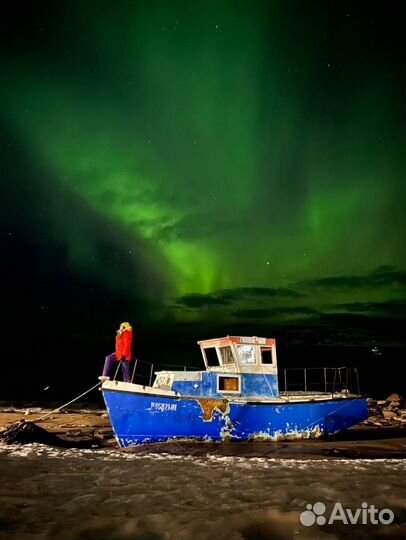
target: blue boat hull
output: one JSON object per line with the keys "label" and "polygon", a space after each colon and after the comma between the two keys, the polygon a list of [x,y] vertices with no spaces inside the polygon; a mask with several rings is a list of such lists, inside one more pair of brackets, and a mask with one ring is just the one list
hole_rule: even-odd
{"label": "blue boat hull", "polygon": [[103,389],[103,394],[115,435],[120,446],[125,447],[131,445],[166,441],[176,439],[186,439],[219,441],[228,440],[276,440],[310,438],[345,430],[367,418],[367,401],[364,397],[333,399],[328,399],[321,401],[306,401],[282,404],[259,402],[241,403],[220,399],[205,399],[165,396]]}

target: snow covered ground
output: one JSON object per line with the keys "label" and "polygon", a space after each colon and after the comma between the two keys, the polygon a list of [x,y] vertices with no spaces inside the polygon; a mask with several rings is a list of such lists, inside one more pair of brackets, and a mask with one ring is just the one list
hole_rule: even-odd
{"label": "snow covered ground", "polygon": [[[0,447],[0,538],[10,540],[97,540],[284,540],[298,538],[315,540],[352,539],[405,539],[405,464],[400,460],[317,460],[253,458],[231,456],[182,456],[159,454],[142,455],[113,450],[88,450],[58,449],[37,445]],[[305,526],[300,523],[300,514],[307,509],[306,505],[319,502],[325,505],[327,516],[337,502],[354,511],[363,503],[394,512],[394,521],[391,525],[347,524],[339,523]]]}

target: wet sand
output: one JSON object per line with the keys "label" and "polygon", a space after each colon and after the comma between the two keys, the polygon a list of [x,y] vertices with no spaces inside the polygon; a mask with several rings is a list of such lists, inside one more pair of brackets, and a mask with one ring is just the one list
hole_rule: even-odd
{"label": "wet sand", "polygon": [[[253,457],[310,459],[327,458],[366,459],[401,459],[406,457],[406,438],[404,429],[390,426],[380,427],[360,425],[352,428],[343,433],[331,438],[296,441],[272,442],[265,441],[245,442],[203,443],[180,441],[136,446],[122,451],[146,455],[153,453],[200,456],[207,455]],[[72,411],[53,413],[43,420],[39,420],[47,411],[31,412],[20,410],[0,412],[0,429],[4,429],[20,420],[32,422],[58,436],[69,445],[75,446],[79,443],[85,448],[116,448],[117,446],[107,414],[103,411]]]}

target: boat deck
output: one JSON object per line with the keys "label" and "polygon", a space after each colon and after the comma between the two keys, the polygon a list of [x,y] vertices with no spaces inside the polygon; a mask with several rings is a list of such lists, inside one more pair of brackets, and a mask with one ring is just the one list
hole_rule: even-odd
{"label": "boat deck", "polygon": [[[355,399],[363,396],[359,394],[341,392],[310,392],[312,391],[302,392],[281,392],[279,397],[266,397],[262,396],[242,397],[224,394],[224,399],[236,403],[266,403],[279,404],[322,401],[343,399]],[[132,393],[138,393],[146,395],[152,395],[165,398],[171,397],[174,398],[182,397],[187,398],[189,397],[170,390],[166,390],[154,387],[141,385],[133,383],[128,383],[116,380],[103,382],[102,389],[107,390]],[[190,399],[196,399],[195,395],[190,397]]]}

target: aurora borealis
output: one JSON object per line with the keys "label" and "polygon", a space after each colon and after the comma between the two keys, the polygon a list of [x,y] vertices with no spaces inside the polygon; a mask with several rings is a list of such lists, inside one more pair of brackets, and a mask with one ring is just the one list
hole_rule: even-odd
{"label": "aurora borealis", "polygon": [[4,269],[14,319],[24,319],[31,328],[33,357],[50,354],[49,347],[37,334],[50,327],[53,339],[74,340],[98,364],[91,343],[100,351],[117,322],[129,318],[148,335],[162,330],[171,336],[210,334],[260,329],[276,335],[280,326],[334,323],[334,327],[374,328],[361,343],[368,348],[377,326],[397,328],[382,341],[399,344],[398,323],[404,316],[404,176],[404,89],[400,3],[375,7],[371,3],[230,2],[87,2],[15,4],[2,20],[2,198],[6,203],[1,220],[4,250],[11,262]]}

